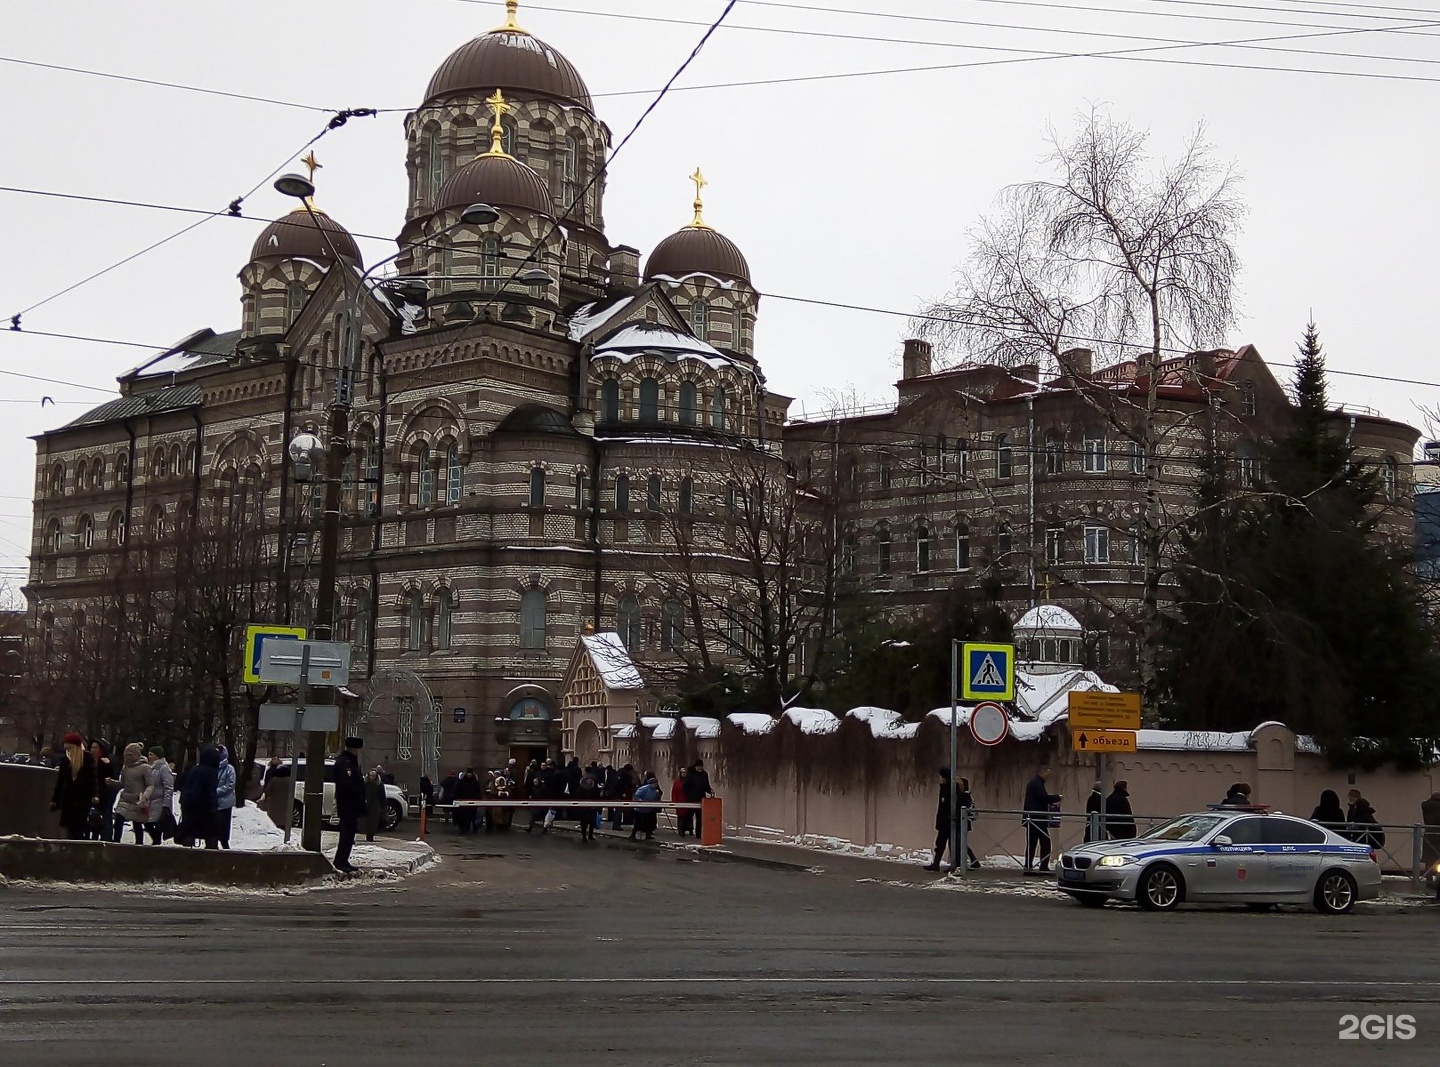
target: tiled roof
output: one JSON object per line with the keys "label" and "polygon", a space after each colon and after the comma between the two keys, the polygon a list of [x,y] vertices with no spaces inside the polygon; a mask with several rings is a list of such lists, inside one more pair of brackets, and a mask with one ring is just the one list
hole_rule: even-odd
{"label": "tiled roof", "polygon": [[201,387],[194,385],[166,387],[147,393],[119,397],[87,412],[60,429],[70,429],[99,425],[135,417],[154,415],[199,406],[202,398]]}
{"label": "tiled roof", "polygon": [[207,328],[190,336],[171,349],[149,360],[122,376],[122,380],[157,377],[176,374],[211,365],[223,363],[236,354],[242,331],[236,330],[218,334]]}

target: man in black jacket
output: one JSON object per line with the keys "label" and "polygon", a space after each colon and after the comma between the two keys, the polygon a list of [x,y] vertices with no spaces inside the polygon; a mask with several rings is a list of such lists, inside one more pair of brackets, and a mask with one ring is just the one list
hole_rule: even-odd
{"label": "man in black jacket", "polygon": [[364,744],[359,737],[346,737],[344,750],[337,757],[335,764],[335,807],[339,823],[339,839],[333,863],[336,869],[347,874],[357,873],[357,869],[349,863],[349,859],[360,820],[366,814],[366,799],[364,774],[357,757]]}
{"label": "man in black jacket", "polygon": [[1048,792],[1048,780],[1052,772],[1050,766],[1042,766],[1026,787],[1023,806],[1023,820],[1027,830],[1026,873],[1030,872],[1037,850],[1039,854],[1038,873],[1048,873],[1051,852],[1050,825],[1051,806],[1061,803],[1062,796]]}

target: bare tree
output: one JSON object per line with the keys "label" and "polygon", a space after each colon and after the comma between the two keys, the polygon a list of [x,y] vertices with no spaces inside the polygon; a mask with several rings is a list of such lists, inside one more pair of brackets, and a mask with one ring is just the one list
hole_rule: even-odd
{"label": "bare tree", "polygon": [[[1134,627],[1139,637],[1138,678],[1151,708],[1157,692],[1162,578],[1177,523],[1167,514],[1162,475],[1167,439],[1186,431],[1191,416],[1162,407],[1159,389],[1167,354],[1216,347],[1234,319],[1233,288],[1238,263],[1232,240],[1243,212],[1231,171],[1217,164],[1198,130],[1174,161],[1152,167],[1146,134],[1093,111],[1068,140],[1050,133],[1053,179],[1014,185],[1003,194],[999,213],[976,233],[976,248],[950,299],[931,306],[916,326],[921,334],[974,359],[1012,366],[1031,364],[1071,374],[1080,393],[1119,435],[1133,442],[1136,466],[1143,466],[1143,505],[1135,533],[1137,561],[1144,569]],[[1089,377],[1067,356],[1082,346],[1112,365],[1128,362],[1133,371]]]}

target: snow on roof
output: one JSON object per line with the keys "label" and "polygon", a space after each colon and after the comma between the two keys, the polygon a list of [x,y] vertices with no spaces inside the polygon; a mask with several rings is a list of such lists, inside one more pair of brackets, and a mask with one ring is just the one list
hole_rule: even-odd
{"label": "snow on roof", "polygon": [[856,719],[867,724],[870,728],[873,737],[878,738],[892,737],[894,728],[903,725],[900,713],[890,709],[867,706],[852,709],[846,712],[846,717]]}
{"label": "snow on roof", "polygon": [[570,320],[569,335],[570,339],[576,341],[601,328],[629,305],[632,298],[627,296],[607,301],[594,302],[584,305],[571,315]]}
{"label": "snow on roof", "polygon": [[652,716],[642,716],[639,721],[640,725],[652,730],[652,738],[656,740],[668,740],[673,738],[675,733],[676,719],[670,717]]}
{"label": "snow on roof", "polygon": [[711,717],[693,716],[682,716],[680,720],[686,728],[693,731],[697,739],[711,739],[719,737],[721,730],[720,720]]}
{"label": "snow on roof", "polygon": [[1017,703],[1022,713],[1030,719],[1049,723],[1065,716],[1068,711],[1068,701],[1064,698],[1070,691],[1093,691],[1118,692],[1117,688],[1104,682],[1098,675],[1091,671],[1076,669],[1053,674],[1034,674],[1023,671],[1017,671]]}
{"label": "snow on roof", "polygon": [[651,277],[653,281],[665,282],[673,288],[687,281],[698,278],[709,280],[726,289],[733,289],[737,284],[734,279],[723,279],[705,272],[697,271],[678,276],[663,274],[656,274]]}
{"label": "snow on roof", "polygon": [[615,355],[630,351],[638,352],[649,350],[671,351],[719,361],[727,365],[733,362],[712,346],[691,335],[683,333],[668,326],[648,323],[636,323],[622,328],[597,346],[596,355],[606,354]]}
{"label": "snow on roof", "polygon": [[1245,752],[1251,749],[1251,731],[1237,732],[1168,730],[1143,729],[1137,732],[1137,748],[1145,750],[1231,752]]}
{"label": "snow on roof", "polygon": [[827,734],[835,732],[839,727],[840,721],[834,714],[826,710],[798,707],[791,707],[782,714],[807,734]]}
{"label": "snow on roof", "polygon": [[752,712],[735,712],[728,715],[727,720],[747,734],[757,735],[769,733],[774,727],[776,720],[768,714]]}
{"label": "snow on roof", "polygon": [[1023,630],[1036,631],[1071,631],[1083,634],[1083,628],[1076,618],[1067,610],[1055,604],[1043,604],[1027,611],[1015,625],[1014,629],[1018,632]]}
{"label": "snow on roof", "polygon": [[618,633],[612,631],[592,634],[583,634],[581,639],[592,664],[607,688],[614,690],[636,690],[645,688],[645,682]]}

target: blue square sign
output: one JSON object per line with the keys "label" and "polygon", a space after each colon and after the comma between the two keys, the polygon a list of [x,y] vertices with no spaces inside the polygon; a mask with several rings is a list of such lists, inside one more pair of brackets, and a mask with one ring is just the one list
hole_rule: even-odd
{"label": "blue square sign", "polygon": [[964,643],[962,651],[961,662],[961,694],[963,699],[969,701],[991,700],[1010,701],[1014,699],[1015,687],[1014,675],[1015,651],[1013,644]]}

